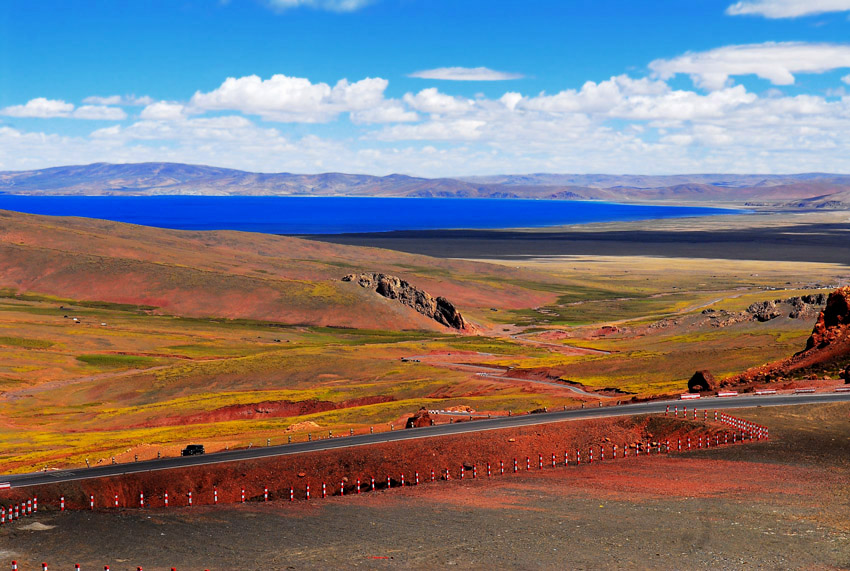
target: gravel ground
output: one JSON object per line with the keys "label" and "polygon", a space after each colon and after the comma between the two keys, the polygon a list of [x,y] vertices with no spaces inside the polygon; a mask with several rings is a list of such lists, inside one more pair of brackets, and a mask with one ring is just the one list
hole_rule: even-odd
{"label": "gravel ground", "polygon": [[[0,567],[17,558],[23,571],[49,561],[51,569],[71,569],[76,561],[86,569],[169,569],[239,569],[487,567],[535,568],[818,569],[850,568],[850,404],[821,407],[786,407],[740,411],[736,414],[771,427],[771,442],[700,451],[685,455],[534,472],[500,478],[444,482],[401,490],[311,502],[255,504],[140,511],[43,513],[0,530]],[[36,522],[55,528],[39,530],[22,529]]]}

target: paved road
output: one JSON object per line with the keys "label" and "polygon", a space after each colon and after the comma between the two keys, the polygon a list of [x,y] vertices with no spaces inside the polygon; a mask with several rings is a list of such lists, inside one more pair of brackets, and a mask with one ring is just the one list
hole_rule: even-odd
{"label": "paved road", "polygon": [[9,483],[13,487],[21,487],[184,467],[247,460],[413,439],[424,438],[573,420],[633,415],[664,412],[668,404],[672,410],[674,406],[709,410],[802,404],[819,404],[850,401],[850,393],[822,393],[818,394],[743,396],[728,398],[707,398],[687,401],[675,400],[569,410],[530,415],[502,417],[413,429],[342,437],[267,447],[261,447],[187,457],[168,458],[133,463],[99,466],[69,470],[0,476],[0,483]]}

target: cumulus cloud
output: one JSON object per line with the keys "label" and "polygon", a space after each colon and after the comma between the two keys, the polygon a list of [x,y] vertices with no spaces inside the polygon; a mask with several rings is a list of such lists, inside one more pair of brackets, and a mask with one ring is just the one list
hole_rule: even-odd
{"label": "cumulus cloud", "polygon": [[798,17],[825,13],[850,11],[850,0],[743,0],[729,6],[725,12],[730,15],[755,15],[773,19]]}
{"label": "cumulus cloud", "polygon": [[843,82],[846,84],[850,85],[850,74],[847,75],[841,78],[842,82]]}
{"label": "cumulus cloud", "polygon": [[41,97],[32,99],[25,104],[21,105],[15,105],[4,108],[0,112],[4,115],[23,118],[44,118],[67,117],[74,110],[74,105],[61,100],[54,100]]}
{"label": "cumulus cloud", "polygon": [[471,109],[474,105],[474,101],[464,98],[441,93],[435,88],[429,88],[423,90],[416,94],[408,93],[404,95],[403,100],[407,105],[414,109],[425,113],[438,114],[456,114],[465,112]]}
{"label": "cumulus cloud", "polygon": [[218,88],[208,93],[196,92],[190,102],[190,106],[199,110],[236,110],[271,121],[313,123],[331,121],[341,113],[371,109],[384,104],[384,92],[388,84],[387,80],[379,78],[368,78],[352,83],[343,78],[332,87],[325,83],[312,83],[309,79],[276,75],[266,80],[253,75],[239,78],[229,78]]}
{"label": "cumulus cloud", "polygon": [[[850,143],[844,134],[850,130],[850,98],[842,93],[825,96],[814,94],[789,96],[776,89],[758,95],[741,84],[729,85],[725,80],[717,89],[673,88],[660,71],[642,78],[621,75],[552,93],[505,92],[501,96],[468,98],[435,88],[408,93],[399,99],[386,98],[387,80],[376,78],[327,84],[283,76],[231,78],[210,92],[198,92],[186,102],[149,101],[134,121],[107,125],[86,136],[69,137],[0,125],[0,170],[102,161],[127,162],[158,160],[212,164],[265,172],[304,172],[351,171],[381,174],[400,172],[429,176],[505,172],[667,172],[722,171],[729,172],[850,171]],[[35,116],[123,120],[126,115],[111,96],[76,108],[71,103],[43,98],[0,111]],[[318,137],[307,128],[263,124],[257,118],[275,121],[319,122],[340,119],[331,138]],[[801,63],[789,60],[783,63],[792,75],[800,72]]]}
{"label": "cumulus cloud", "polygon": [[267,0],[267,4],[276,11],[283,11],[294,8],[303,7],[307,7],[315,9],[332,11],[337,12],[350,12],[358,10],[368,5],[372,4],[376,0]]}
{"label": "cumulus cloud", "polygon": [[483,67],[468,68],[464,67],[444,67],[410,73],[409,77],[427,79],[458,81],[499,81],[520,79],[524,77],[522,74],[499,71]]}
{"label": "cumulus cloud", "polygon": [[177,120],[185,117],[185,109],[184,105],[178,103],[162,101],[151,103],[144,108],[140,114],[141,119],[154,120]]}
{"label": "cumulus cloud", "polygon": [[83,103],[97,105],[112,105],[135,106],[144,106],[149,105],[154,102],[153,98],[146,96],[142,96],[138,97],[134,95],[112,95],[110,96],[90,96],[83,99]]}
{"label": "cumulus cloud", "polygon": [[407,110],[402,104],[396,101],[388,101],[386,104],[370,109],[355,111],[350,114],[351,120],[356,124],[391,123],[414,122],[420,119],[419,115],[414,111]]}
{"label": "cumulus cloud", "polygon": [[777,85],[792,85],[795,81],[794,73],[821,73],[831,70],[850,67],[850,44],[838,44],[790,42],[769,43],[727,46],[704,52],[690,53],[671,59],[661,59],[651,62],[649,67],[661,79],[669,79],[678,74],[688,74],[698,86],[709,89],[721,89],[729,84],[731,76],[755,75]]}
{"label": "cumulus cloud", "polygon": [[101,120],[122,120],[128,118],[126,113],[122,108],[100,105],[84,105],[79,107],[73,112],[72,117],[78,119]]}
{"label": "cumulus cloud", "polygon": [[56,118],[69,118],[95,120],[121,120],[126,118],[126,113],[120,108],[101,105],[85,105],[75,109],[74,105],[61,100],[53,100],[41,97],[30,100],[26,104],[10,106],[0,110],[0,114],[22,118],[41,118],[45,119]]}

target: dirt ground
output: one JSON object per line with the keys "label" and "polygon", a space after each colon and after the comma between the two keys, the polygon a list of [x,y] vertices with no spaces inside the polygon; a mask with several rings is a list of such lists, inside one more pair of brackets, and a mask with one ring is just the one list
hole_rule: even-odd
{"label": "dirt ground", "polygon": [[[383,492],[308,502],[280,502],[170,509],[43,513],[0,530],[0,565],[18,559],[21,571],[35,569],[44,560],[54,568],[70,568],[76,561],[86,569],[170,569],[176,569],[427,568],[454,566],[469,568],[615,568],[834,569],[850,567],[850,404],[747,409],[731,413],[770,427],[771,441],[654,458],[644,458],[472,480],[444,482]],[[53,528],[40,530],[24,529],[36,522]]]}

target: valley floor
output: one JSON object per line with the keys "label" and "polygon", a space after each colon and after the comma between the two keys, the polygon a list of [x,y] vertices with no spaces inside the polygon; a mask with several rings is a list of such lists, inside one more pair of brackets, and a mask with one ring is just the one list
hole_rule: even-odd
{"label": "valley floor", "polygon": [[65,568],[78,561],[85,568],[135,569],[138,564],[146,568],[210,569],[233,568],[432,568],[438,566],[536,568],[675,568],[679,569],[846,568],[850,563],[850,405],[799,406],[740,410],[735,415],[770,427],[771,441],[660,458],[581,466],[572,470],[547,470],[500,478],[444,482],[428,486],[306,503],[277,503],[145,511],[45,513],[0,530],[0,560],[18,559],[22,569],[35,568],[42,560]]}

